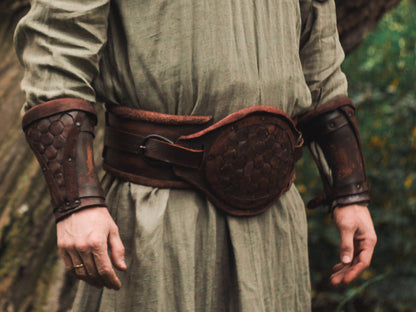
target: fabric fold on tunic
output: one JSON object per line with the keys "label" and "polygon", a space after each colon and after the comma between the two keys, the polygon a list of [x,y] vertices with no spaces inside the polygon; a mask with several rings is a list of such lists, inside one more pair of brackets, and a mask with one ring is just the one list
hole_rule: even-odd
{"label": "fabric fold on tunic", "polygon": [[306,219],[303,205],[294,187],[280,199],[279,203],[263,214],[252,218],[224,217],[212,204],[197,193],[189,190],[171,190],[140,186],[125,182],[120,182],[107,175],[104,181],[112,214],[120,229],[120,234],[126,249],[126,261],[129,271],[117,273],[124,287],[118,291],[105,289],[101,291],[82,282],[73,311],[219,311],[286,311],[293,306],[295,311],[310,311],[310,292],[307,247]]}

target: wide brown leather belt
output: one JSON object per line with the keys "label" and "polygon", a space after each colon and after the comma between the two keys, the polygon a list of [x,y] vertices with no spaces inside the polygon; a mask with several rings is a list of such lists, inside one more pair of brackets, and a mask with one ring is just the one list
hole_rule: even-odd
{"label": "wide brown leather belt", "polygon": [[216,207],[229,214],[237,216],[250,216],[263,212],[291,186],[295,177],[294,164],[301,157],[302,137],[291,118],[279,109],[268,106],[255,106],[240,110],[213,124],[210,116],[178,116],[157,113],[123,107],[108,107],[104,154],[104,169],[119,178],[136,183],[163,188],[195,188],[203,192]]}

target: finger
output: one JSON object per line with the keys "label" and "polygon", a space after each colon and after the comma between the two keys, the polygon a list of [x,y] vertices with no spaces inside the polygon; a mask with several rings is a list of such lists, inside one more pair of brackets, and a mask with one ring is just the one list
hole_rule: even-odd
{"label": "finger", "polygon": [[338,277],[341,277],[341,280],[345,274],[345,273],[347,269],[348,268],[343,268],[342,270],[335,272],[332,274],[331,275],[331,279]]}
{"label": "finger", "polygon": [[71,258],[68,253],[64,250],[60,249],[60,253],[65,265],[66,270],[68,271],[72,271],[73,269],[73,264]]}
{"label": "finger", "polygon": [[[71,272],[79,279],[83,280],[92,285],[99,288],[103,287],[103,283],[98,283],[88,277],[83,277],[82,273],[80,268],[75,269],[73,261],[70,255],[66,250],[60,248],[60,252],[62,257],[65,264],[66,269]],[[81,276],[77,274],[77,271],[81,273]],[[83,262],[76,262],[77,264],[81,264]],[[78,261],[80,260],[76,260],[74,261]],[[84,275],[88,275],[88,273]]]}
{"label": "finger", "polygon": [[93,251],[93,255],[96,266],[98,273],[101,277],[106,287],[114,289],[120,289],[121,283],[114,271],[108,253],[106,244],[104,244],[100,247]]}
{"label": "finger", "polygon": [[364,264],[369,266],[370,265],[377,239],[376,238],[375,234],[373,235],[368,235],[364,238],[365,239],[357,240],[357,248],[359,261],[364,263]]}
{"label": "finger", "polygon": [[342,284],[343,278],[344,278],[344,274],[333,274],[332,276],[331,274],[330,281],[331,279],[331,283],[333,286],[337,286],[341,284]]}
{"label": "finger", "polygon": [[334,267],[333,265],[332,271],[335,272],[336,272],[342,269],[345,265],[344,263],[340,263],[336,264]]}
{"label": "finger", "polygon": [[349,283],[360,275],[364,270],[368,268],[370,264],[373,251],[373,249],[365,249],[360,252],[360,253],[357,258],[358,259],[357,263],[352,265],[351,269],[346,273],[344,279],[344,283]]}
{"label": "finger", "polygon": [[347,227],[348,228],[342,229],[340,231],[341,242],[340,245],[340,259],[342,263],[347,264],[352,262],[354,253],[354,232],[356,231],[351,228]]}
{"label": "finger", "polygon": [[92,252],[82,251],[78,250],[78,252],[83,263],[88,277],[88,282],[93,280],[94,286],[100,287],[104,287],[104,283],[101,277],[98,273],[94,259],[91,253]]}
{"label": "finger", "polygon": [[[78,278],[84,280],[88,279],[88,275],[84,265],[81,258],[76,250],[72,249],[69,249],[66,251],[69,256],[71,259],[72,267],[71,269]],[[81,267],[76,267],[79,266],[82,265]]]}
{"label": "finger", "polygon": [[345,275],[346,275],[351,266],[352,265],[346,265],[343,267],[338,271],[332,274],[330,278],[331,279],[331,283],[335,286],[343,283]]}
{"label": "finger", "polygon": [[359,262],[351,267],[351,269],[346,272],[342,281],[344,284],[348,284],[359,276],[366,268],[366,267],[363,263]]}
{"label": "finger", "polygon": [[124,255],[125,257],[125,249],[120,237],[119,233],[117,228],[112,232],[110,233],[109,238],[109,247],[111,251],[111,260],[114,266],[118,269],[124,271],[127,269],[127,264],[126,266]]}
{"label": "finger", "polygon": [[[71,251],[69,253],[72,259],[76,259],[77,260],[72,260],[74,264],[72,270],[72,271],[77,278],[82,280],[93,286],[98,288],[102,288],[104,285],[103,281],[102,281],[100,276],[93,277],[89,274],[86,266],[83,262],[83,260],[79,254],[77,256],[77,251]],[[81,265],[80,264],[84,265],[81,267],[77,267],[77,265]]]}
{"label": "finger", "polygon": [[336,276],[331,276],[331,283],[333,286],[337,286],[341,285],[342,279],[342,277]]}

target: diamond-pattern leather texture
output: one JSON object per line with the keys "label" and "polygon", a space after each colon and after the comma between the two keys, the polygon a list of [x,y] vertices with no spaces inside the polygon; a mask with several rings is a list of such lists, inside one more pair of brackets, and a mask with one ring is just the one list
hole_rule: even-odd
{"label": "diamond-pattern leather texture", "polygon": [[287,188],[292,179],[295,161],[294,150],[295,143],[292,131],[284,121],[274,118],[263,118],[263,123],[254,122],[242,127],[231,127],[223,132],[210,149],[206,162],[206,177],[211,188],[219,198],[233,205],[249,208],[262,202],[268,202],[275,199],[276,195]]}
{"label": "diamond-pattern leather texture", "polygon": [[96,173],[92,148],[96,118],[94,110],[89,103],[81,100],[72,101],[71,99],[57,99],[34,107],[27,112],[23,119],[23,126],[27,140],[36,156],[44,174],[50,192],[52,205],[56,220],[59,221],[74,212],[84,208],[105,206],[105,197]]}
{"label": "diamond-pattern leather texture", "polygon": [[29,142],[36,150],[39,155],[38,158],[42,167],[42,171],[49,170],[51,175],[55,180],[60,189],[60,196],[63,201],[65,194],[65,182],[63,174],[64,148],[70,132],[75,125],[74,116],[75,112],[69,113],[65,112],[60,114],[45,118],[33,124],[28,130],[26,135]]}

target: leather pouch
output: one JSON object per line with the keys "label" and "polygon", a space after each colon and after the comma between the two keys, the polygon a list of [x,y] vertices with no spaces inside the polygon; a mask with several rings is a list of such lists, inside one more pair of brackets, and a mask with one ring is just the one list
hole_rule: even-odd
{"label": "leather pouch", "polygon": [[[258,214],[264,211],[285,192],[289,189],[295,177],[294,163],[300,158],[303,140],[290,117],[280,110],[269,106],[255,106],[238,111],[207,128],[196,133],[180,137],[174,142],[154,134],[148,136],[140,142],[139,135],[137,139],[138,147],[134,147],[129,151],[140,150],[152,166],[160,166],[165,163],[170,164],[175,176],[203,192],[214,204],[218,208],[231,215],[238,216],[249,216]],[[122,136],[118,136],[118,141],[122,141]],[[131,138],[125,141],[134,142]],[[112,147],[118,143],[113,142]]]}

